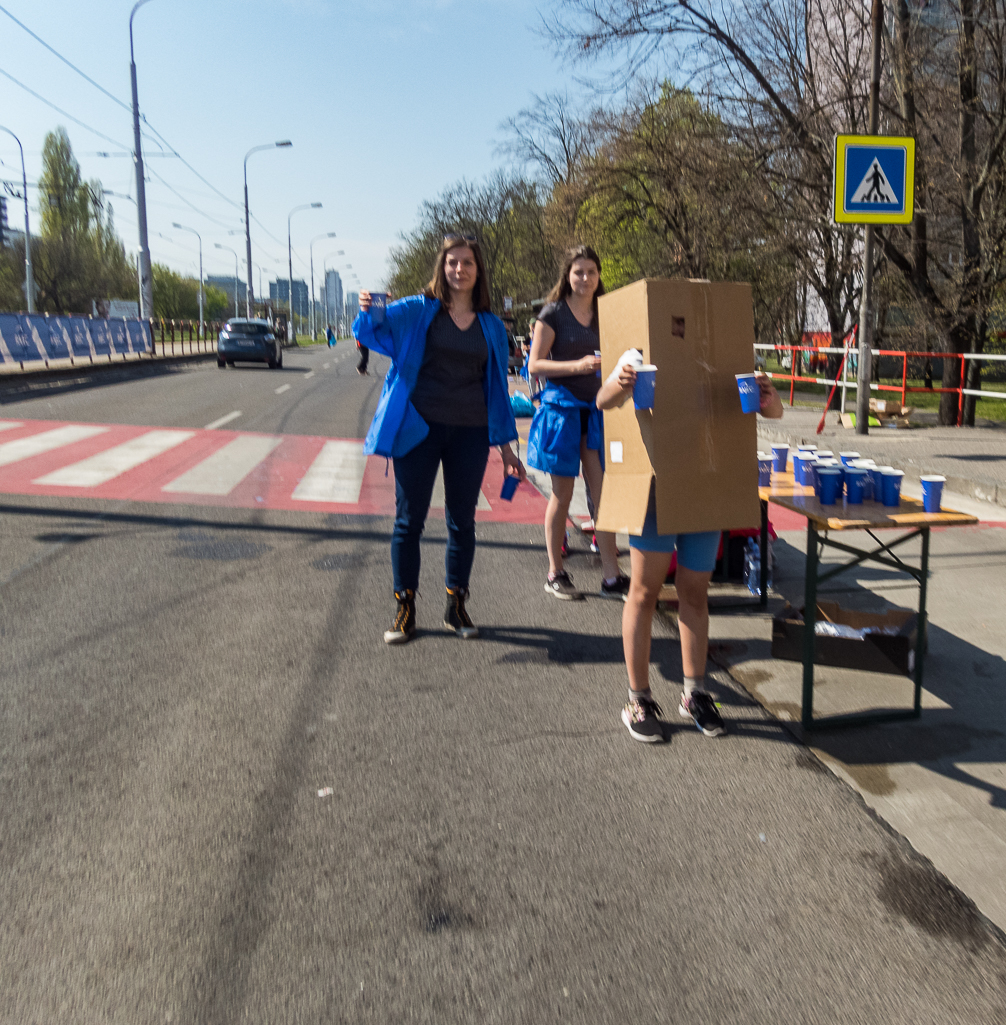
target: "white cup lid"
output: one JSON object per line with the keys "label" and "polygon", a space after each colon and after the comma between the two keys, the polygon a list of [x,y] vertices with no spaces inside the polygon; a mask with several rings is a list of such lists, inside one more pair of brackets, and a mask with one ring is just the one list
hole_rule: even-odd
{"label": "white cup lid", "polygon": [[946,477],[942,475],[922,475],[920,478],[921,481],[934,482],[946,482]]}
{"label": "white cup lid", "polygon": [[637,374],[641,372],[651,371],[655,371],[658,369],[656,365],[650,364],[642,364],[636,367]]}

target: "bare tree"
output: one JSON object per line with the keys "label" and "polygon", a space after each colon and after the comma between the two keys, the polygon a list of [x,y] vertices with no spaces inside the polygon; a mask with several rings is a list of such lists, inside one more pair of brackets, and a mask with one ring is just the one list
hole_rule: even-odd
{"label": "bare tree", "polygon": [[[551,36],[570,58],[581,60],[620,50],[630,68],[640,69],[661,48],[702,80],[702,91],[730,128],[731,138],[747,149],[749,163],[762,169],[770,187],[753,197],[752,210],[762,214],[765,232],[783,230],[785,243],[827,312],[833,345],[838,346],[859,305],[858,233],[831,221],[832,141],[837,131],[852,131],[865,126],[868,37],[865,5],[854,0],[733,0],[559,0],[560,10],[550,24]],[[831,374],[837,373],[838,359],[829,360]]]}

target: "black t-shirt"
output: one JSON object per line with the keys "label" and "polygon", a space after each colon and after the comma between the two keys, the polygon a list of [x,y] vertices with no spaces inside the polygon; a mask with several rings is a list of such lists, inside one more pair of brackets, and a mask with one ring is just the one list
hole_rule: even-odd
{"label": "black t-shirt", "polygon": [[[593,354],[600,348],[598,328],[593,324],[586,327],[579,322],[564,299],[543,307],[537,319],[553,329],[555,336],[548,358],[558,361],[574,361]],[[554,383],[564,386],[580,401],[593,404],[602,381],[592,370],[586,374],[555,376]]]}
{"label": "black t-shirt", "polygon": [[488,359],[488,345],[477,316],[470,327],[463,332],[459,329],[446,309],[440,309],[427,331],[424,358],[410,400],[425,421],[458,426],[487,426],[488,416],[483,380]]}

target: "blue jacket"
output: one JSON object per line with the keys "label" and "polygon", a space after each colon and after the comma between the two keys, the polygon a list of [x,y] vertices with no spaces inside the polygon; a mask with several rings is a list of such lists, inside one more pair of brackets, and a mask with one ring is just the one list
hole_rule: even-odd
{"label": "blue jacket", "polygon": [[[361,311],[353,324],[353,334],[361,345],[390,357],[393,363],[387,373],[376,412],[365,441],[364,452],[393,458],[404,455],[425,439],[430,429],[410,401],[423,360],[427,332],[441,305],[439,300],[419,295],[396,301],[387,306],[384,323],[375,326],[369,311]],[[509,350],[505,327],[492,313],[477,313],[488,346],[489,356],[483,381],[487,407],[489,440],[491,445],[503,445],[519,437],[510,403],[507,376]]]}
{"label": "blue jacket", "polygon": [[599,451],[603,468],[603,416],[595,404],[579,401],[565,386],[549,380],[540,395],[541,401],[530,426],[527,447],[527,464],[533,468],[559,476],[576,477],[580,471],[580,410],[589,410],[586,440],[587,448]]}

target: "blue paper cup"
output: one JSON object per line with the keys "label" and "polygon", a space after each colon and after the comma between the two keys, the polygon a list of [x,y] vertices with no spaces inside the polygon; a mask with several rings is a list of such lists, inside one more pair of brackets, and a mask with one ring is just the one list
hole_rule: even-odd
{"label": "blue paper cup", "polygon": [[900,490],[904,472],[899,470],[891,469],[885,469],[882,475],[882,499],[884,507],[895,508],[900,505]]}
{"label": "blue paper cup", "polygon": [[816,457],[811,453],[804,453],[798,452],[794,458],[794,475],[796,482],[804,486],[813,486],[813,466],[816,461]]}
{"label": "blue paper cup", "polygon": [[817,453],[817,446],[808,444],[804,444],[797,447],[799,452],[806,452]]}
{"label": "blue paper cup", "polygon": [[846,493],[848,504],[853,505],[863,504],[865,496],[865,487],[868,481],[868,474],[863,468],[848,467],[845,472]]}
{"label": "blue paper cup", "polygon": [[754,373],[735,375],[740,398],[742,411],[746,414],[759,412],[760,406],[760,390]]}
{"label": "blue paper cup", "polygon": [[773,458],[773,468],[775,472],[782,473],[786,472],[787,466],[789,447],[787,444],[774,444],[771,446]]}
{"label": "blue paper cup", "polygon": [[941,475],[924,475],[920,477],[922,487],[924,510],[928,513],[938,513],[941,509],[941,497],[946,478]]}
{"label": "blue paper cup", "polygon": [[823,459],[834,459],[834,453],[829,450],[818,450],[816,454],[818,458]]}
{"label": "blue paper cup", "polygon": [[835,505],[841,493],[841,475],[836,467],[826,467],[818,470],[818,476],[820,481],[819,500],[821,505]]}
{"label": "blue paper cup", "polygon": [[860,453],[852,451],[844,451],[839,453],[839,459],[844,466],[851,466],[857,460],[861,458]]}
{"label": "blue paper cup", "polygon": [[504,479],[500,495],[501,499],[511,502],[516,491],[520,479],[515,475],[507,475]]}
{"label": "blue paper cup", "polygon": [[633,391],[634,404],[636,409],[652,409],[654,404],[656,366],[651,364],[645,364],[636,368],[636,381]]}
{"label": "blue paper cup", "polygon": [[773,463],[773,458],[770,453],[758,452],[759,487],[766,487],[771,485],[771,474]]}
{"label": "blue paper cup", "polygon": [[[600,350],[594,350],[594,356],[600,360],[602,354]],[[596,377],[601,378],[601,371],[600,366],[596,372]]]}
{"label": "blue paper cup", "polygon": [[387,293],[377,292],[371,292],[370,296],[371,301],[370,310],[371,319],[374,326],[385,323],[387,302]]}
{"label": "blue paper cup", "polygon": [[869,472],[873,485],[873,491],[874,501],[881,502],[883,493],[882,477],[885,470],[893,470],[893,467],[887,466],[875,466],[869,468]]}
{"label": "blue paper cup", "polygon": [[875,465],[872,460],[865,460],[859,459],[854,464],[854,468],[864,470],[863,487],[863,500],[868,501],[872,500],[874,496],[874,487],[872,475],[870,471]]}

